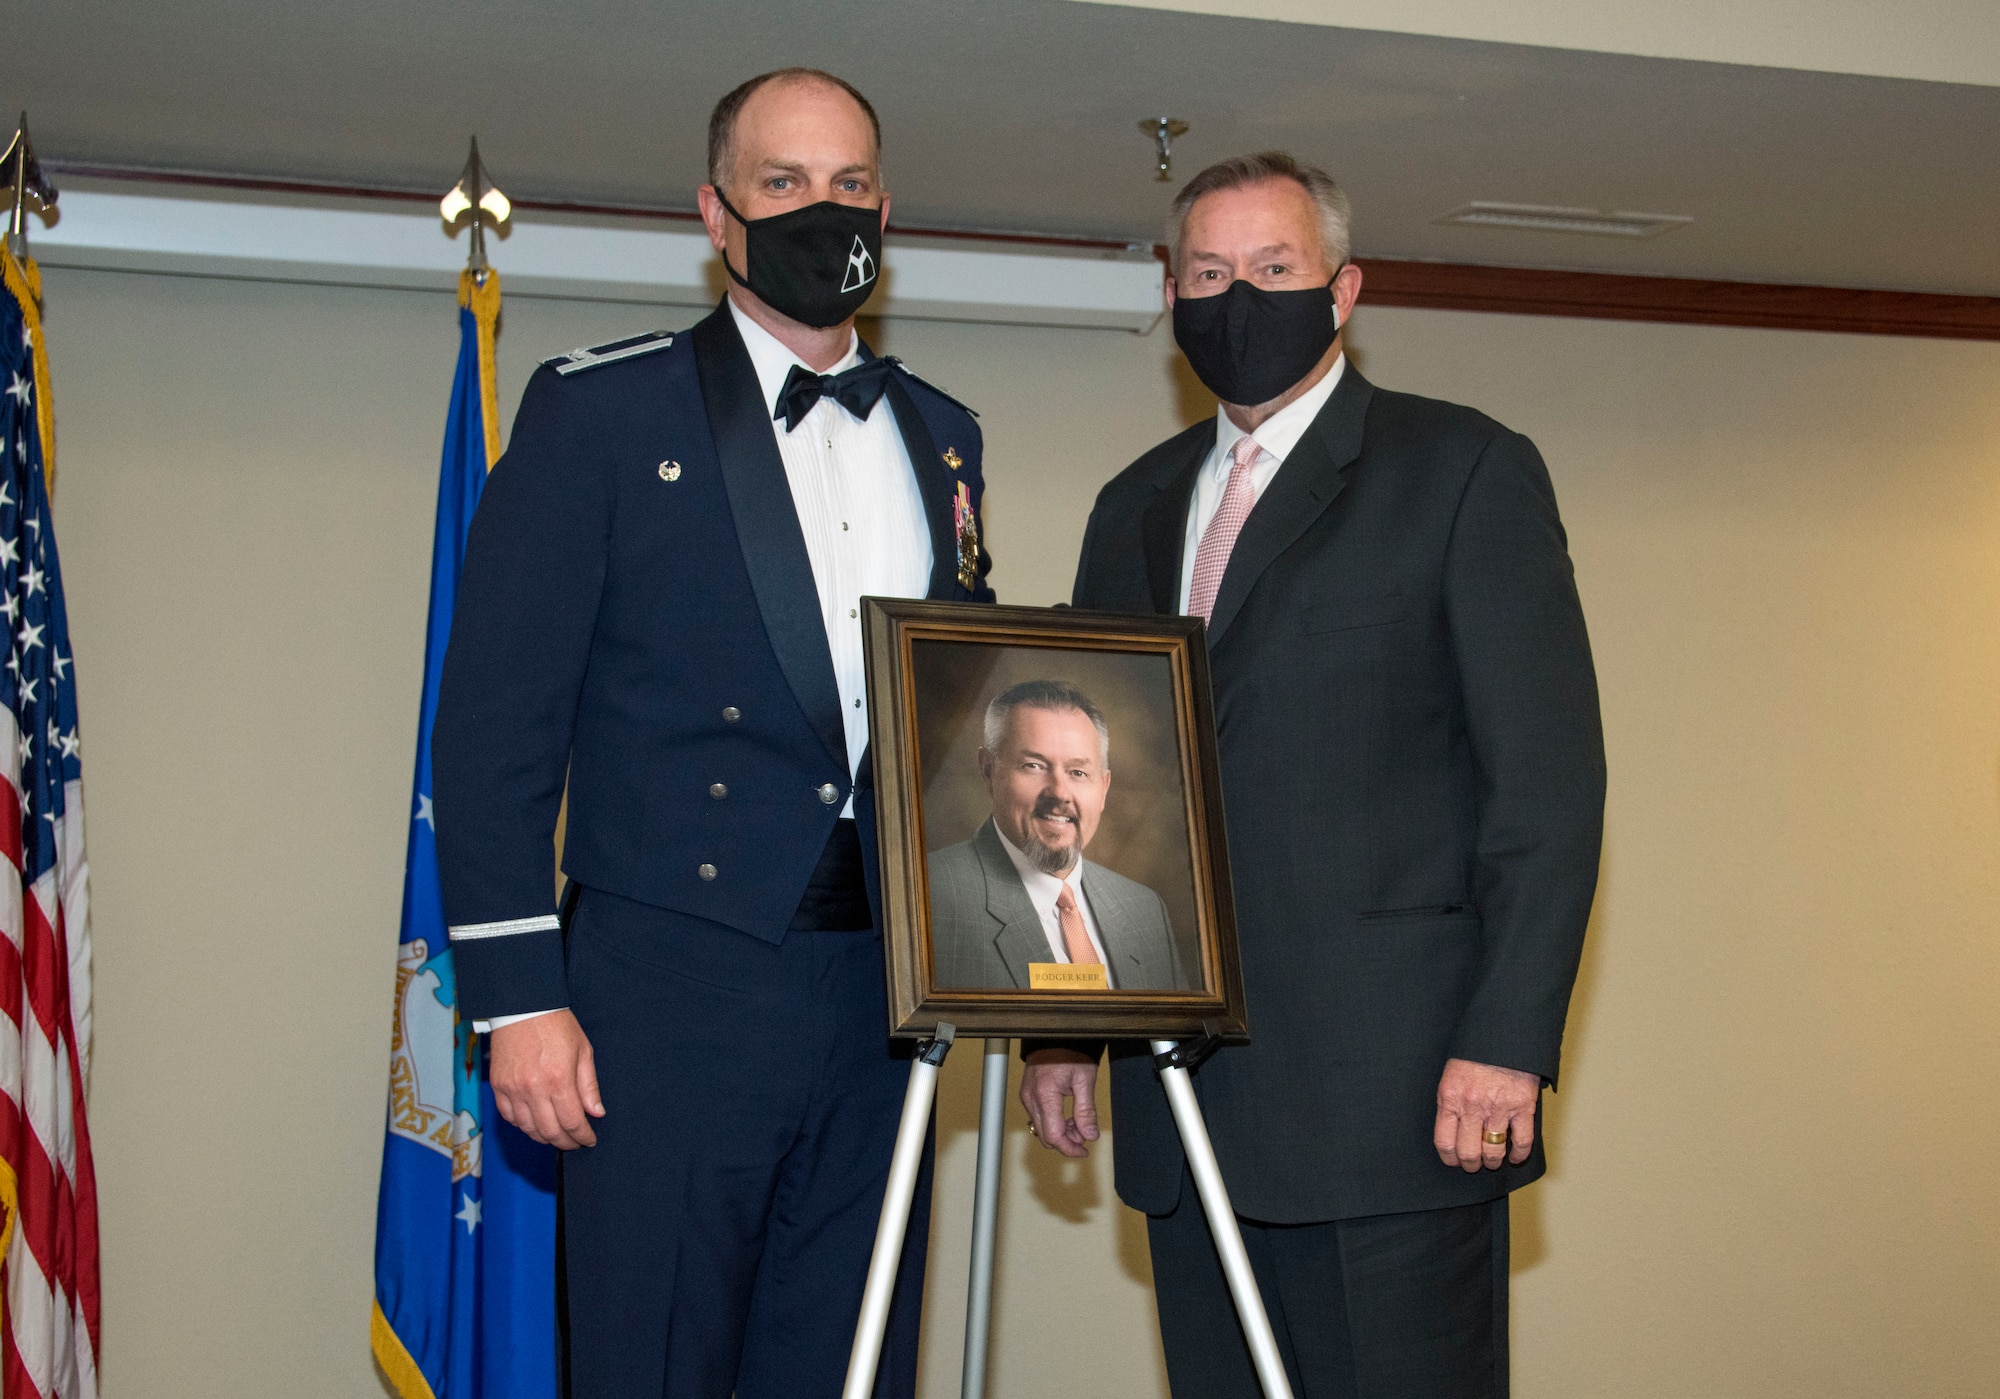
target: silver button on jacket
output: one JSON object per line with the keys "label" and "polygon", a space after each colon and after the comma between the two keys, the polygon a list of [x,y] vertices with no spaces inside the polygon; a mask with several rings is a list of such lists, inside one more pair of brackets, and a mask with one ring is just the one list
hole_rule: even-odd
{"label": "silver button on jacket", "polygon": [[717,876],[717,868],[712,864],[704,863],[698,867],[698,876],[705,881],[713,881]]}
{"label": "silver button on jacket", "polygon": [[825,804],[832,804],[839,800],[839,792],[834,784],[828,783],[821,786],[818,790],[819,799]]}
{"label": "silver button on jacket", "polygon": [[720,800],[726,797],[728,793],[727,785],[720,783],[713,783],[708,790],[709,794],[712,798]]}

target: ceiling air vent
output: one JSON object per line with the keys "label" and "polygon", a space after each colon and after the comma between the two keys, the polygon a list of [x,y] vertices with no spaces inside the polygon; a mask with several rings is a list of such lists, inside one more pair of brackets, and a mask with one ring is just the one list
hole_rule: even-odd
{"label": "ceiling air vent", "polygon": [[1654,237],[1693,222],[1689,216],[1655,214],[1475,201],[1435,220],[1436,224],[1644,239]]}

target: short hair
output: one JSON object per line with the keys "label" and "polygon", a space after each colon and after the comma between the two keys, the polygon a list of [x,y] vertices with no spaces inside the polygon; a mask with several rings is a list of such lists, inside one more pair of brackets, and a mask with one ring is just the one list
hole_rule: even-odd
{"label": "short hair", "polygon": [[731,157],[735,125],[742,109],[752,95],[764,86],[774,82],[814,81],[833,86],[844,92],[858,104],[869,120],[879,161],[881,146],[881,126],[874,107],[859,90],[845,80],[819,69],[803,67],[787,67],[762,74],[745,81],[720,99],[713,110],[708,130],[707,169],[709,184],[721,187]]}
{"label": "short hair", "polygon": [[1178,278],[1187,216],[1196,202],[1205,195],[1275,180],[1290,180],[1304,189],[1317,207],[1323,256],[1336,268],[1347,262],[1351,248],[1351,205],[1336,181],[1322,169],[1303,164],[1284,151],[1266,151],[1217,162],[1192,177],[1176,195],[1169,209],[1167,232],[1169,270]]}
{"label": "short hair", "polygon": [[1013,710],[1024,707],[1053,711],[1069,710],[1079,712],[1091,721],[1099,736],[1101,763],[1109,771],[1109,739],[1108,726],[1101,712],[1085,693],[1069,682],[1053,679],[1037,679],[1016,684],[993,698],[985,712],[982,733],[983,746],[990,752],[997,752]]}

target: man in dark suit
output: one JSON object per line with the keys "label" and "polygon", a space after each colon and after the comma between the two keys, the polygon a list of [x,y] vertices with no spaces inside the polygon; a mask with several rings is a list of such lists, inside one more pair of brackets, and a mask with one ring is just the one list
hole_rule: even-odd
{"label": "man in dark suit", "polygon": [[[1324,173],[1273,152],[1222,163],[1192,178],[1173,204],[1169,292],[1177,340],[1222,410],[1143,456],[1102,490],[1088,526],[1074,596],[1077,606],[1205,617],[1252,1042],[1220,1051],[1197,1075],[1202,1106],[1295,1391],[1301,1395],[1476,1399],[1506,1394],[1507,1194],[1544,1173],[1539,1091],[1555,1084],[1564,1023],[1596,880],[1605,778],[1594,671],[1553,490],[1533,444],[1472,410],[1373,388],[1344,358],[1339,332],[1363,280],[1347,259],[1347,202]],[[1161,1328],[1173,1391],[1186,1399],[1247,1399],[1260,1393],[1170,1115],[1146,1054],[1138,1047],[1112,1054],[1119,1195],[1148,1216]],[[1046,1046],[1032,1052],[1022,1097],[1044,1142],[1074,1157],[1094,1138],[1095,1055]]]}
{"label": "man in dark suit", "polygon": [[[967,410],[858,342],[853,317],[875,282],[886,215],[875,113],[853,88],[821,72],[789,70],[746,82],[715,108],[701,209],[731,279],[725,304],[687,334],[647,336],[557,358],[536,372],[473,523],[435,725],[435,817],[461,1009],[489,1032],[491,1085],[503,1115],[532,1136],[561,1148],[570,1394],[579,1399],[778,1399],[840,1390],[909,1072],[887,1037],[858,599],[865,594],[990,601],[977,539],[981,437]],[[920,1188],[875,1394],[911,1396],[928,1211],[928,1175]],[[568,789],[563,867],[578,897],[565,933],[553,908],[553,834]]]}
{"label": "man in dark suit", "polygon": [[[947,987],[1032,989],[1035,966],[1102,967],[1105,989],[1184,989],[1166,907],[1157,892],[1082,857],[1100,823],[1111,785],[1108,726],[1094,703],[1079,688],[1060,680],[1032,680],[1010,687],[988,704],[978,762],[991,802],[991,815],[971,840],[933,851],[928,859],[930,924],[935,983]],[[1074,980],[1062,984],[1094,988],[1096,981]]]}

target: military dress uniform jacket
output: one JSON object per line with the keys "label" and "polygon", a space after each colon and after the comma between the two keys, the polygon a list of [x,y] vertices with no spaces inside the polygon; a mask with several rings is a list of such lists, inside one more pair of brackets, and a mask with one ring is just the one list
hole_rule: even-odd
{"label": "military dress uniform jacket", "polygon": [[[1451,1056],[1557,1077],[1566,1012],[1597,879],[1605,774],[1595,674],[1553,488],[1532,442],[1468,408],[1375,389],[1351,366],[1242,525],[1206,628],[1251,1042],[1222,1049],[1195,1076],[1206,1119],[1236,1210],[1253,1220],[1291,1224],[1476,1204],[1542,1174],[1542,1143],[1522,1166],[1471,1174],[1442,1165],[1432,1146],[1436,1085]],[[1154,448],[1102,490],[1088,526],[1073,598],[1080,608],[1175,613],[1194,477],[1217,439],[1211,419]],[[1175,1210],[1183,1180],[1181,1145],[1143,1045],[1113,1048],[1116,1186],[1127,1204],[1156,1215]]]}
{"label": "military dress uniform jacket", "polygon": [[[872,790],[866,761],[851,781],[837,686],[810,560],[754,366],[725,304],[688,333],[642,339],[546,364],[535,373],[472,523],[434,727],[434,804],[443,890],[463,1013],[479,1020],[567,1005],[561,932],[554,911],[554,831],[567,784],[563,871],[575,882],[780,943],[851,792],[879,928]],[[991,601],[975,527],[983,491],[980,431],[968,410],[898,366],[886,388],[927,511],[934,562],[929,598]],[[961,488],[975,524],[969,541],[960,526]]]}

